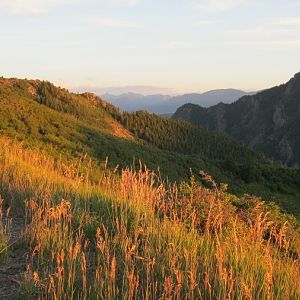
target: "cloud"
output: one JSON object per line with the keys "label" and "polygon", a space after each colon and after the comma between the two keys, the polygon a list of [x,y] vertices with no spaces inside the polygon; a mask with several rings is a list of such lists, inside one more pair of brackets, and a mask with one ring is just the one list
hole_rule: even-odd
{"label": "cloud", "polygon": [[112,4],[116,6],[134,6],[138,4],[141,0],[0,0],[0,11],[3,12],[12,14],[17,15],[36,15],[48,13],[48,12],[57,7],[67,5],[74,5],[80,3],[97,2],[103,5],[108,3]]}
{"label": "cloud", "polygon": [[218,21],[214,20],[200,20],[196,21],[192,24],[197,27],[201,27],[213,25],[219,23]]}
{"label": "cloud", "polygon": [[141,0],[111,0],[114,4],[121,5],[129,6],[133,6],[137,5],[140,1]]}
{"label": "cloud", "polygon": [[245,3],[248,0],[195,0],[196,2],[196,7],[202,10],[216,12],[230,10],[235,8]]}
{"label": "cloud", "polygon": [[299,48],[300,44],[299,36],[300,32],[300,18],[288,17],[284,17],[286,18],[272,19],[267,20],[256,26],[249,26],[249,27],[225,31],[226,44],[232,46],[251,46],[262,47],[285,48]]}
{"label": "cloud", "polygon": [[166,49],[185,49],[190,48],[192,47],[192,43],[184,41],[172,41],[168,43],[162,45],[161,48]]}
{"label": "cloud", "polygon": [[257,27],[243,29],[239,29],[229,30],[224,33],[228,36],[237,37],[241,38],[241,37],[249,39],[254,37],[258,38],[262,38],[271,37],[277,35],[281,33],[285,33],[290,32],[286,29],[282,28],[276,28],[261,26]]}
{"label": "cloud", "polygon": [[266,48],[300,48],[300,40],[273,40],[271,41],[255,41],[227,42],[223,43],[223,45],[228,46],[236,46],[247,47]]}
{"label": "cloud", "polygon": [[100,27],[120,28],[141,28],[142,26],[142,24],[137,23],[129,21],[123,20],[117,18],[103,17],[104,18],[98,17],[94,17],[96,18],[91,17],[91,18],[86,19],[86,22]]}
{"label": "cloud", "polygon": [[300,25],[300,18],[296,17],[285,17],[287,18],[283,18],[277,19],[270,23],[271,25],[278,26],[295,26]]}
{"label": "cloud", "polygon": [[295,38],[299,36],[300,24],[300,18],[286,17],[287,18],[274,19],[270,19],[256,26],[245,28],[235,29],[226,31],[226,36],[245,37],[248,39],[252,37],[261,38],[271,37],[278,38],[279,34],[284,38],[288,38],[290,35],[295,36]]}
{"label": "cloud", "polygon": [[31,15],[44,14],[48,12],[50,10],[58,6],[65,5],[71,5],[83,2],[83,0],[0,0],[0,10],[6,12],[13,14],[20,15]]}

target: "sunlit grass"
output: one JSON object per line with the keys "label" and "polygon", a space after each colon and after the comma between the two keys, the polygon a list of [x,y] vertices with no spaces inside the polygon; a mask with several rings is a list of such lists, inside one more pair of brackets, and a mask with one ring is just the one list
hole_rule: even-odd
{"label": "sunlit grass", "polygon": [[296,299],[300,297],[299,235],[294,219],[268,209],[259,199],[248,197],[238,199],[226,192],[226,185],[218,186],[210,177],[203,173],[203,178],[212,188],[206,189],[193,178],[188,182],[177,185],[167,185],[159,180],[156,175],[142,166],[138,172],[127,168],[120,173],[103,168],[98,182],[91,182],[87,176],[95,167],[90,164],[89,169],[84,168],[82,163],[67,164],[60,160],[56,161],[42,153],[24,148],[19,144],[1,137],[0,158],[0,192],[12,208],[23,207],[26,219],[26,244],[31,252],[24,278],[24,297],[31,299],[34,295],[42,299]]}

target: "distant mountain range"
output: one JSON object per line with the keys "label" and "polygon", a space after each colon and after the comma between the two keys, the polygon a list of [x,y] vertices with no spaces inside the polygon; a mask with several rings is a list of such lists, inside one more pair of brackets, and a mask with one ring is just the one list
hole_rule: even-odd
{"label": "distant mountain range", "polygon": [[118,86],[105,87],[97,86],[86,86],[82,85],[84,86],[75,86],[71,87],[72,92],[81,93],[88,91],[98,95],[109,94],[114,95],[131,94],[138,94],[146,96],[153,95],[169,95],[173,96],[178,94],[178,91],[176,89],[160,87],[156,86],[144,85],[140,85]]}
{"label": "distant mountain range", "polygon": [[[106,100],[118,107],[122,110],[130,112],[134,111],[143,110],[147,110],[153,112],[152,108],[160,105],[165,102],[167,102],[172,98],[171,96],[159,94],[155,95],[144,95],[136,93],[130,93],[126,93],[119,95],[115,95],[107,93],[100,96],[101,98]],[[175,110],[172,112],[175,112],[176,108]]]}
{"label": "distant mountain range", "polygon": [[189,121],[195,124],[202,125],[213,131],[224,132],[228,134],[235,139],[249,146],[253,149],[261,152],[272,159],[279,160],[291,167],[300,167],[300,73],[297,73],[292,79],[285,84],[260,92],[255,95],[243,97],[234,103],[230,104],[221,103],[217,105],[207,108],[192,104],[186,104],[179,108],[173,116],[174,119],[179,119]]}
{"label": "distant mountain range", "polygon": [[204,107],[212,106],[220,102],[227,103],[231,103],[237,100],[243,96],[254,94],[252,93],[248,93],[240,90],[232,89],[219,89],[206,92],[201,94],[197,93],[186,94],[177,96],[170,96],[158,94],[156,95],[143,95],[135,93],[127,93],[119,95],[113,95],[108,93],[101,95],[101,99],[102,98],[110,102],[114,105],[125,111],[133,111],[144,110],[155,113],[160,114],[167,114],[174,113],[176,109],[186,103],[191,103],[200,105]]}

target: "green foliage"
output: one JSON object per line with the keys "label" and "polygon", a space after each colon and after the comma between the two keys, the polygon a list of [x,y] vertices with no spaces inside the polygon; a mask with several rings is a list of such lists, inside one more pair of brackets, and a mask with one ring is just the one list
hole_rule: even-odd
{"label": "green foliage", "polygon": [[254,153],[244,147],[239,145],[224,135],[213,133],[202,127],[196,126],[189,123],[165,118],[142,111],[134,113],[125,113],[121,115],[121,121],[129,130],[142,139],[158,147],[158,148],[185,154],[196,154],[209,159],[218,160],[222,160],[229,159],[237,162],[242,161],[249,157],[255,157]]}
{"label": "green foliage", "polygon": [[[62,299],[273,299],[298,299],[300,294],[299,283],[299,223],[292,217],[281,213],[280,209],[274,204],[265,204],[257,198],[246,196],[239,198],[228,193],[226,185],[218,185],[208,174],[202,173],[202,183],[193,176],[179,185],[166,185],[158,180],[156,174],[142,167],[137,173],[126,168],[119,177],[113,170],[106,170],[97,184],[89,181],[85,173],[79,174],[76,166],[69,165],[64,161],[57,163],[51,156],[36,150],[26,149],[19,143],[0,137],[0,194],[7,190],[11,203],[17,205],[25,201],[26,217],[26,241],[23,245],[28,253],[27,266],[22,282],[23,294],[19,298]],[[213,189],[202,188],[205,181],[211,185]],[[90,164],[90,172],[97,167]]]}
{"label": "green foliage", "polygon": [[[287,211],[299,214],[300,209],[298,199],[300,192],[300,180],[299,171],[286,169],[267,162],[260,156],[233,141],[224,135],[211,133],[206,129],[183,122],[168,119],[143,112],[131,113],[122,113],[116,108],[92,94],[73,94],[64,89],[58,88],[47,82],[12,79],[0,79],[0,134],[8,136],[24,142],[27,147],[42,148],[58,159],[62,155],[68,159],[72,159],[86,153],[100,165],[109,157],[109,167],[114,168],[117,164],[121,168],[128,166],[138,167],[140,160],[153,170],[159,170],[160,175],[165,179],[179,182],[190,177],[190,168],[194,172],[197,179],[199,170],[204,170],[210,174],[219,182],[229,183],[230,191],[237,194],[249,193],[270,198]],[[97,179],[98,173],[94,172],[91,176]]]}
{"label": "green foliage", "polygon": [[299,195],[300,189],[300,171],[286,168],[274,163],[267,162],[262,156],[235,142],[223,134],[213,133],[202,127],[193,125],[189,122],[173,120],[142,111],[134,113],[121,113],[116,117],[123,125],[140,138],[153,145],[163,150],[170,150],[174,152],[191,155],[209,163],[204,168],[220,182],[229,182],[231,186],[231,191],[238,194],[246,192],[266,197],[278,202],[288,211],[300,211],[295,208],[299,205],[294,195]]}

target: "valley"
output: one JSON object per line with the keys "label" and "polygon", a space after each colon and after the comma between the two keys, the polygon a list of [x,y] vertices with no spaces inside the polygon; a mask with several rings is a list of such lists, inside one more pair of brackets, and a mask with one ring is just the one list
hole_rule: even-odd
{"label": "valley", "polygon": [[224,134],[210,131],[204,127],[163,117],[143,111],[130,113],[124,112],[91,93],[75,94],[44,81],[0,78],[0,214],[3,221],[0,226],[0,279],[3,286],[0,290],[1,299],[17,298],[30,299],[145,299],[153,298],[174,299],[187,297],[191,299],[244,298],[255,294],[260,300],[268,297],[296,299],[300,295],[299,286],[293,282],[299,275],[299,170],[286,168],[245,147]]}

